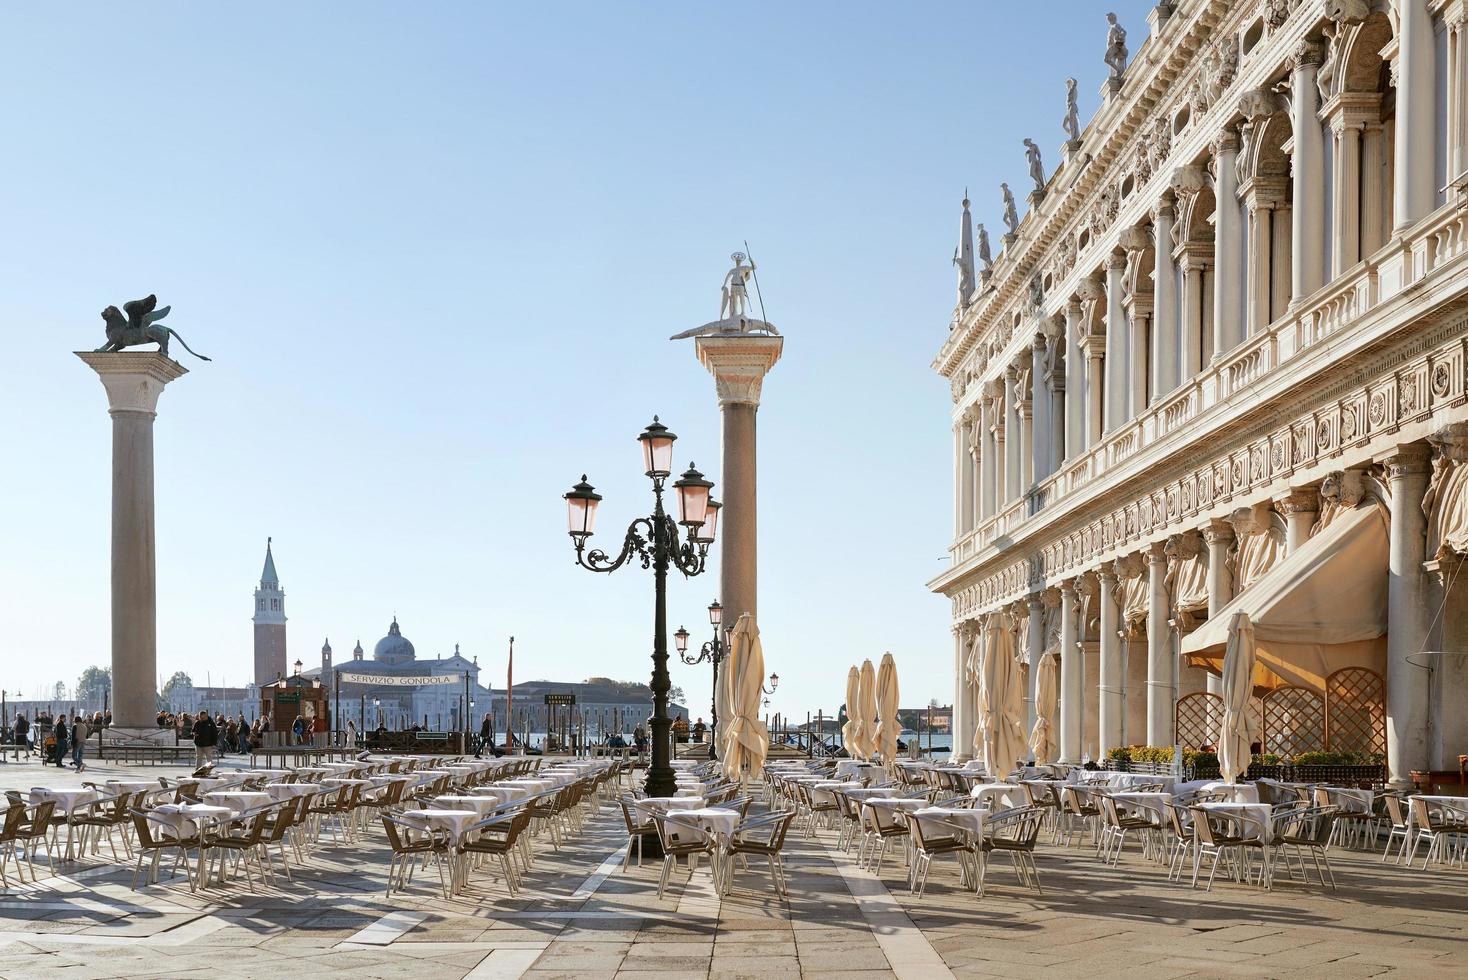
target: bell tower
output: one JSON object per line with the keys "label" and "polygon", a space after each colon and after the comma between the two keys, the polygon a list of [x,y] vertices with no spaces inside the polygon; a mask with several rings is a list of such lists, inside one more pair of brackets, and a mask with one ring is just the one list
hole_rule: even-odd
{"label": "bell tower", "polygon": [[284,610],[285,595],[281,589],[272,554],[271,539],[267,538],[267,550],[259,587],[254,592],[254,660],[255,684],[262,686],[272,683],[287,674],[287,661],[286,618]]}

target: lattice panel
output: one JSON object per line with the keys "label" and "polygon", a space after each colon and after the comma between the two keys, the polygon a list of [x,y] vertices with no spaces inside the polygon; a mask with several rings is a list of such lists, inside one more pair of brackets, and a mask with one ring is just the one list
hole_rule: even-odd
{"label": "lattice panel", "polygon": [[1318,692],[1305,688],[1292,686],[1277,689],[1268,693],[1262,701],[1263,729],[1262,744],[1264,752],[1278,754],[1287,758],[1300,753],[1325,750],[1325,701]]}
{"label": "lattice panel", "polygon": [[1352,751],[1384,754],[1386,750],[1385,682],[1381,675],[1367,668],[1349,667],[1335,672],[1327,678],[1326,691],[1327,731],[1330,751]]}
{"label": "lattice panel", "polygon": [[1195,692],[1179,698],[1175,706],[1176,741],[1184,746],[1196,749],[1206,745],[1212,745],[1216,741],[1224,709],[1223,699],[1217,695],[1205,692]]}

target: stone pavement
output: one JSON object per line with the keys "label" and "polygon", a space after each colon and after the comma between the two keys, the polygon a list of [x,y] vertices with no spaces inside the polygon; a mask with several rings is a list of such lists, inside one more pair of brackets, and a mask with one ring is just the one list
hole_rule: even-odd
{"label": "stone pavement", "polygon": [[[408,894],[383,897],[388,853],[379,831],[351,848],[323,842],[293,880],[251,894],[240,881],[191,896],[182,877],[137,891],[130,889],[131,868],[92,856],[25,887],[14,883],[0,899],[0,977],[279,977],[295,971],[368,977],[572,978],[837,976],[927,978],[951,975],[1129,977],[1244,976],[1340,978],[1388,973],[1468,976],[1468,871],[1422,871],[1379,865],[1376,855],[1333,851],[1339,892],[1281,882],[1274,892],[1223,882],[1210,894],[1167,883],[1165,871],[1142,859],[1133,845],[1115,870],[1101,865],[1086,848],[1041,847],[1042,895],[1021,888],[1002,857],[990,869],[986,899],[959,888],[953,861],[937,863],[923,899],[908,896],[900,860],[877,878],[834,849],[834,833],[788,839],[789,902],[771,899],[767,874],[758,866],[738,874],[735,895],[718,900],[705,869],[678,871],[663,900],[657,897],[657,861],[622,874],[622,817],[607,810],[559,851],[538,840],[536,864],[515,900],[486,873],[474,877],[472,894],[447,902],[438,895],[436,872],[420,873]],[[0,789],[63,784],[118,775],[99,765],[80,777],[35,765],[0,765]],[[128,775],[178,774],[179,770],[142,765]]]}

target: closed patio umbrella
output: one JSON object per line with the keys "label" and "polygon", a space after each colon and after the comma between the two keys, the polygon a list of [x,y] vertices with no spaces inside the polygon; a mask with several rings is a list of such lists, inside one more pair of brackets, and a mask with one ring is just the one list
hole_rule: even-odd
{"label": "closed patio umbrella", "polygon": [[[719,674],[715,692],[715,702],[718,722],[714,736],[718,757],[724,758],[728,750],[728,736],[734,713],[734,702],[730,691],[734,674],[729,668],[733,659],[728,659]],[[732,632],[727,635],[729,643],[729,652],[726,657],[732,658]]]}
{"label": "closed patio umbrella", "polygon": [[899,698],[898,682],[894,658],[888,651],[883,655],[876,677],[876,691],[878,706],[878,719],[875,742],[876,748],[885,764],[890,767],[895,761],[900,727],[897,717]]}
{"label": "closed patio umbrella", "polygon": [[1217,744],[1222,777],[1225,783],[1233,784],[1248,767],[1251,757],[1250,749],[1256,735],[1253,719],[1248,709],[1252,694],[1256,658],[1252,623],[1247,613],[1236,612],[1229,622],[1228,637],[1222,672],[1224,707],[1220,733]]}
{"label": "closed patio umbrella", "polygon": [[860,758],[869,760],[874,756],[876,749],[876,719],[878,711],[875,670],[870,659],[863,661],[860,669],[858,694],[860,722],[859,735],[861,753]]}
{"label": "closed patio umbrella", "polygon": [[759,716],[762,693],[764,662],[757,626],[749,613],[740,616],[736,626],[727,670],[731,676],[730,695],[733,712],[726,743],[723,770],[726,776],[741,778],[744,770],[757,771],[763,766],[768,750],[768,731]]}
{"label": "closed patio umbrella", "polygon": [[1058,719],[1058,657],[1052,652],[1041,657],[1038,667],[1037,684],[1037,717],[1029,739],[1029,746],[1038,765],[1053,762],[1057,754],[1056,724]]}
{"label": "closed patio umbrella", "polygon": [[999,616],[991,616],[981,670],[981,695],[986,701],[980,711],[985,723],[985,757],[990,776],[1001,780],[1014,769],[1024,750],[1022,683],[1014,656],[1013,635]]}
{"label": "closed patio umbrella", "polygon": [[842,743],[851,758],[856,758],[857,736],[857,709],[859,702],[859,669],[853,665],[848,672],[846,686],[845,702],[847,719],[842,726]]}

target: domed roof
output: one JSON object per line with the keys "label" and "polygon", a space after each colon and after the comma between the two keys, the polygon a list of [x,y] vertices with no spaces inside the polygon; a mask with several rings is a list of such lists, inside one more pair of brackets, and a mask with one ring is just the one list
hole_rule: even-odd
{"label": "domed roof", "polygon": [[374,660],[391,665],[406,663],[415,660],[416,655],[414,646],[409,640],[401,635],[398,623],[394,617],[387,635],[377,642],[374,648]]}

